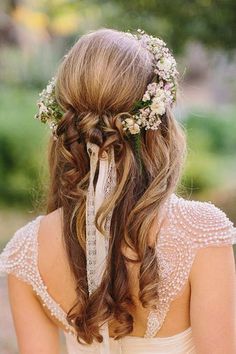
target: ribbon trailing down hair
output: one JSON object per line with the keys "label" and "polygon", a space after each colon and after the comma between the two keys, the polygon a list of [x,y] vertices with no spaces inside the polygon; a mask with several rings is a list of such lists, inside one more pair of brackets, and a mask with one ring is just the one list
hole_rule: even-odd
{"label": "ribbon trailing down hair", "polygon": [[[87,271],[87,276],[89,295],[91,295],[98,287],[101,283],[106,266],[109,243],[110,226],[112,211],[109,214],[106,220],[105,227],[105,235],[101,234],[95,225],[95,217],[98,210],[104,201],[113,191],[116,185],[116,169],[114,157],[114,148],[110,148],[109,153],[104,152],[104,154],[99,159],[99,146],[89,142],[87,144],[87,151],[90,157],[90,172],[89,183],[86,202],[86,249]],[[108,324],[104,324],[101,328],[100,332],[103,337],[103,341],[100,345],[100,354],[110,354],[109,345],[109,337]],[[99,171],[96,186],[94,191],[94,180],[97,167],[99,167]]]}
{"label": "ribbon trailing down hair", "polygon": [[[167,112],[168,108],[172,106],[176,100],[178,72],[175,59],[167,47],[165,42],[159,38],[148,35],[143,30],[138,30],[137,34],[127,33],[124,32],[124,36],[129,37],[138,41],[140,45],[144,46],[151,55],[152,59],[153,79],[149,82],[143,95],[134,105],[129,114],[121,116],[121,122],[124,130],[128,136],[135,136],[131,140],[134,150],[142,174],[142,165],[140,149],[141,145],[141,130],[156,130],[160,127],[163,117]],[[97,289],[101,282],[106,266],[109,242],[110,226],[112,210],[107,217],[104,228],[105,230],[105,235],[101,234],[97,229],[95,225],[95,217],[97,212],[104,200],[112,193],[116,183],[116,169],[114,157],[114,148],[110,147],[108,152],[105,152],[103,157],[99,158],[99,146],[88,142],[87,145],[87,150],[90,157],[90,176],[86,204],[86,241],[87,275],[88,287],[90,296]],[[53,78],[41,93],[38,103],[39,110],[35,117],[44,123],[48,123],[52,130],[55,140],[59,139],[57,128],[65,113],[60,105],[57,101],[56,90],[57,78]],[[105,354],[109,354],[109,340],[108,325],[106,324],[101,329],[104,340],[102,344],[100,353]],[[94,180],[97,168],[98,170],[98,176],[96,186],[94,189]],[[70,54],[64,58],[65,63],[71,60]]]}

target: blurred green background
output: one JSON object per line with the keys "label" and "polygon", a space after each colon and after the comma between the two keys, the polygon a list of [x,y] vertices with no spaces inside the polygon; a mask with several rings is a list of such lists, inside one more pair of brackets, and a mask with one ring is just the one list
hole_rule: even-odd
{"label": "blurred green background", "polygon": [[[184,196],[201,200],[210,200],[223,209],[232,221],[236,222],[236,153],[236,84],[235,80],[236,70],[236,4],[235,0],[181,0],[132,0],[104,1],[86,0],[82,1],[70,0],[1,0],[0,9],[0,210],[0,250],[15,230],[26,221],[32,219],[35,214],[44,211],[41,207],[47,180],[47,143],[49,132],[47,128],[34,119],[38,94],[54,73],[60,60],[75,41],[85,32],[102,27],[110,27],[126,31],[141,28],[164,39],[177,57],[179,67],[181,88],[175,113],[177,118],[185,127],[188,139],[188,157],[180,189]],[[13,353],[13,349],[7,349],[7,343],[0,345],[1,353]]]}
{"label": "blurred green background", "polygon": [[48,132],[46,128],[33,119],[35,113],[38,94],[54,73],[61,58],[80,35],[87,31],[102,27],[110,27],[124,30],[141,28],[164,39],[177,57],[179,65],[181,90],[175,114],[185,127],[188,135],[189,152],[181,188],[185,195],[204,200],[210,199],[218,205],[223,206],[231,218],[236,222],[236,213],[233,207],[236,199],[235,165],[236,137],[235,103],[236,87],[234,77],[236,73],[235,46],[236,2],[227,0],[223,1],[204,0],[192,1],[160,1],[148,0],[121,1],[25,0],[2,0],[0,10],[0,173],[0,207],[8,213],[20,211],[24,213],[38,212],[40,198],[44,190],[47,160],[46,156]]}

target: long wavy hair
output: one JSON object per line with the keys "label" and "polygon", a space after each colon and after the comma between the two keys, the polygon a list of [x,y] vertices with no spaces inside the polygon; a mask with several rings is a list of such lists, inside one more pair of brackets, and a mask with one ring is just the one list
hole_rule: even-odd
{"label": "long wavy hair", "polygon": [[[110,320],[114,325],[115,338],[118,339],[133,332],[133,317],[130,309],[134,304],[129,287],[127,265],[127,256],[123,254],[123,245],[133,251],[139,264],[139,299],[144,308],[153,308],[157,302],[158,266],[155,247],[150,247],[148,240],[150,228],[157,219],[162,205],[175,190],[179,180],[185,154],[185,137],[181,128],[169,110],[164,115],[159,129],[155,131],[149,130],[141,132],[141,144],[140,151],[143,169],[141,171],[132,140],[123,129],[122,118],[130,114],[135,102],[141,99],[148,85],[153,80],[152,57],[142,42],[128,36],[122,32],[108,29],[102,29],[83,36],[76,42],[60,65],[57,76],[56,92],[58,101],[65,113],[57,128],[58,140],[51,140],[49,156],[50,172],[50,184],[47,209],[48,213],[61,207],[63,212],[63,237],[68,259],[76,284],[77,301],[67,314],[68,321],[73,325],[77,333],[77,341],[91,344],[94,340],[100,342],[104,340],[98,330],[102,324]],[[87,140],[100,146],[100,153],[114,147],[117,176],[117,187],[113,194],[101,206],[96,217],[96,226],[102,231],[102,224],[112,207],[114,207],[111,224],[108,260],[101,284],[89,298],[86,270],[85,208],[90,169],[86,145]]]}

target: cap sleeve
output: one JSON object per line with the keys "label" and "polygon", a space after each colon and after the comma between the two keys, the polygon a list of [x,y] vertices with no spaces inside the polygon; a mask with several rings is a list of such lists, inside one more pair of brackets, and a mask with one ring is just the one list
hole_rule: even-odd
{"label": "cap sleeve", "polygon": [[236,229],[225,213],[221,209],[217,207],[213,204],[208,202],[193,202],[192,209],[190,213],[190,230],[193,242],[193,245],[196,249],[211,246],[216,246],[231,245],[236,244]]}
{"label": "cap sleeve", "polygon": [[12,274],[31,285],[35,288],[36,275],[37,267],[37,236],[41,215],[35,219],[16,231],[13,236],[7,244],[0,255],[0,275]]}
{"label": "cap sleeve", "polygon": [[40,215],[35,219],[16,231],[16,232],[7,244],[0,255],[0,276],[8,274],[12,274],[21,280],[32,286],[32,288],[37,295],[41,298],[43,305],[47,307],[52,316],[56,317],[64,326],[65,329],[73,333],[73,328],[67,323],[66,314],[60,306],[51,296],[47,291],[47,287],[44,283],[38,268],[38,232],[42,215]]}
{"label": "cap sleeve", "polygon": [[160,233],[157,244],[157,255],[159,270],[158,295],[159,295],[158,306],[156,310],[150,312],[148,317],[146,337],[154,337],[163,324],[171,303],[175,299],[182,294],[187,283],[196,254],[199,248],[210,246],[232,245],[236,243],[236,229],[223,211],[218,208],[213,204],[208,202],[201,202],[185,199],[173,194],[168,202],[167,221],[166,225]]}

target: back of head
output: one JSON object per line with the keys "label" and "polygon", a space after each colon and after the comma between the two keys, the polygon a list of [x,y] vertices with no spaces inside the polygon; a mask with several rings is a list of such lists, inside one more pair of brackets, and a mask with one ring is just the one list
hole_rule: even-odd
{"label": "back of head", "polygon": [[[94,340],[101,341],[102,337],[99,333],[100,324],[109,320],[115,320],[117,339],[130,333],[133,327],[133,319],[129,311],[129,306],[132,302],[128,285],[125,258],[122,252],[123,246],[131,248],[137,256],[140,266],[140,287],[139,298],[144,307],[151,307],[157,302],[158,269],[155,249],[148,246],[148,232],[163,204],[176,188],[179,179],[185,151],[185,138],[169,107],[162,116],[159,129],[140,130],[138,147],[136,137],[125,130],[123,123],[125,118],[132,117],[134,105],[142,99],[148,84],[152,82],[154,75],[153,71],[152,56],[145,46],[144,42],[122,32],[108,29],[102,29],[82,36],[69,52],[60,65],[57,76],[56,89],[57,100],[65,113],[57,127],[57,140],[52,139],[50,153],[51,188],[49,192],[48,211],[52,211],[59,207],[63,208],[64,224],[64,236],[69,262],[77,283],[78,301],[68,314],[68,319],[72,322],[78,333],[78,339],[90,343]],[[100,153],[107,151],[112,147],[114,151],[117,174],[117,189],[102,205],[98,212],[96,222],[100,230],[110,210],[114,208],[111,224],[111,238],[109,248],[108,265],[101,284],[93,294],[89,297],[86,277],[85,222],[85,208],[89,177],[89,157],[85,146],[88,141],[97,144],[100,148]]]}
{"label": "back of head", "polygon": [[79,112],[92,112],[101,116],[104,112],[109,112],[113,114],[122,112],[130,111],[135,101],[141,98],[149,80],[151,82],[152,71],[150,55],[140,42],[120,32],[107,29],[103,29],[83,36],[73,47],[59,69],[58,81],[58,97],[60,102],[65,109],[73,108]]}

